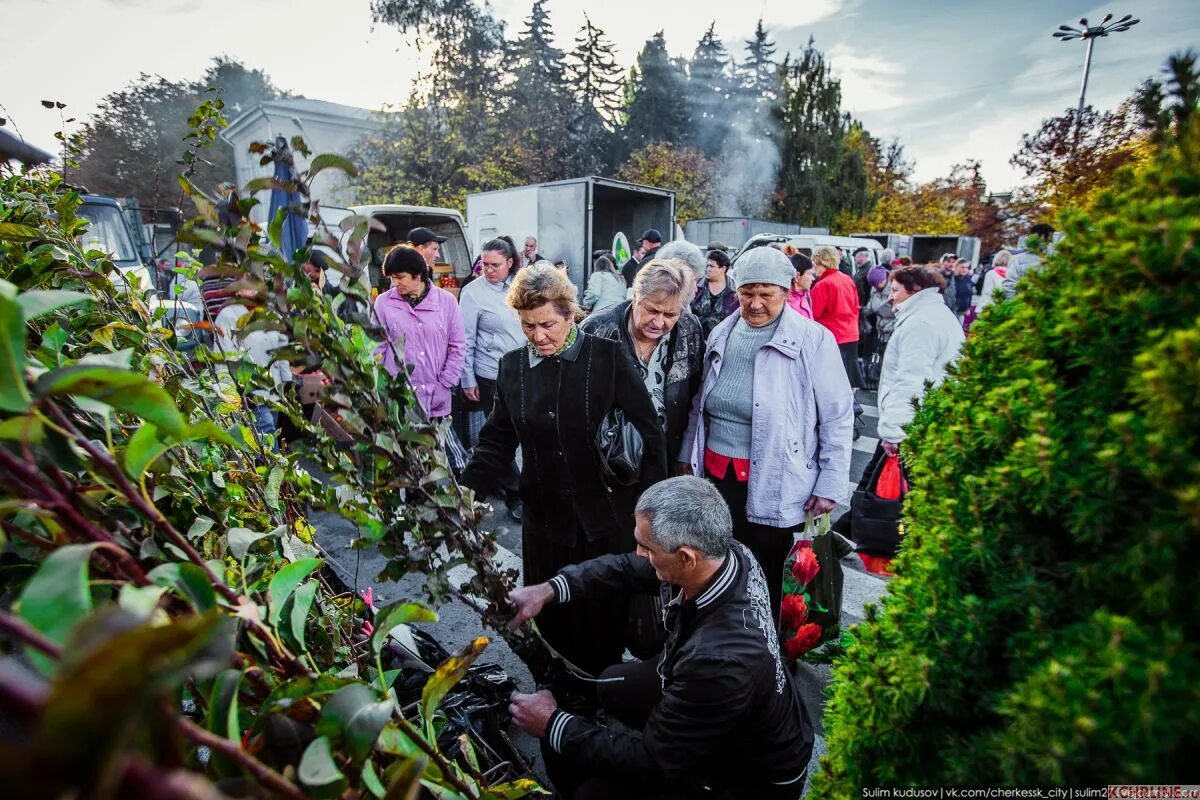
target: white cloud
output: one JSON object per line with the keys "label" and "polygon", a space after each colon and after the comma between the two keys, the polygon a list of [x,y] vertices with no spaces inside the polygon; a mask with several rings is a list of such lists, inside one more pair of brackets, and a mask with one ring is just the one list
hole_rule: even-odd
{"label": "white cloud", "polygon": [[845,43],[839,42],[828,49],[826,55],[832,71],[841,82],[844,107],[853,114],[888,109],[903,105],[906,101],[901,80],[903,69],[899,63],[888,60],[878,55],[856,49]]}

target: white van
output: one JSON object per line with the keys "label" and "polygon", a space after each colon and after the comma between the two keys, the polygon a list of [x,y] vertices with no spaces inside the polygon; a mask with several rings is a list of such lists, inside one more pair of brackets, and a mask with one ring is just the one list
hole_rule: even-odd
{"label": "white van", "polygon": [[869,251],[872,265],[878,265],[880,261],[879,255],[884,247],[875,239],[817,234],[759,234],[748,240],[733,262],[734,269],[740,257],[756,247],[787,243],[792,245],[810,257],[816,248],[828,245],[838,249],[845,264],[853,265],[853,253],[860,248],[865,248]]}
{"label": "white van", "polygon": [[460,282],[471,274],[474,256],[466,235],[466,228],[462,215],[455,209],[391,204],[376,204],[339,208],[321,206],[320,211],[322,220],[336,232],[340,221],[351,213],[372,220],[366,243],[371,255],[369,273],[372,287],[387,289],[387,283],[382,277],[381,270],[384,256],[391,246],[406,239],[408,232],[417,227],[425,227],[448,240],[441,245],[440,263],[450,264],[453,268],[452,274]]}

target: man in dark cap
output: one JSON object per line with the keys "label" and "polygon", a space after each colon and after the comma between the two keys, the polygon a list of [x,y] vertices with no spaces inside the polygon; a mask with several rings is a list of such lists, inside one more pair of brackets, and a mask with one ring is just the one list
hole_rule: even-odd
{"label": "man in dark cap", "polygon": [[447,238],[436,234],[430,229],[423,227],[413,228],[408,234],[407,240],[424,258],[431,275],[432,269],[440,255],[440,245],[448,240]]}
{"label": "man in dark cap", "polygon": [[662,237],[659,231],[655,229],[647,229],[640,239],[639,242],[644,252],[641,262],[632,256],[622,267],[622,273],[627,286],[632,286],[634,278],[641,264],[654,258],[654,253],[662,244]]}

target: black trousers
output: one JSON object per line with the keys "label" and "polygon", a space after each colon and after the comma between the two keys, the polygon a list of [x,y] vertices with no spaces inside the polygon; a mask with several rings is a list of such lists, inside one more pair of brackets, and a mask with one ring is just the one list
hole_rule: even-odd
{"label": "black trousers", "polygon": [[733,537],[749,549],[764,572],[769,594],[773,619],[778,623],[781,605],[784,563],[793,545],[795,537],[795,528],[781,528],[750,522],[747,518],[748,484],[737,480],[731,463],[725,476],[707,475],[729,506],[733,524]]}
{"label": "black trousers", "polygon": [[[649,716],[662,699],[661,681],[657,672],[657,658],[648,660],[614,664],[600,673],[600,681],[597,685],[597,701],[600,708],[627,728],[638,731],[644,727]],[[542,748],[548,776],[561,797],[571,800],[608,800],[613,797],[625,800],[681,800],[686,794],[671,791],[663,786],[636,785],[607,776],[601,776],[581,765],[568,763],[562,756],[552,750],[543,739]]]}
{"label": "black trousers", "polygon": [[[542,740],[542,750],[548,776],[561,797],[571,800],[692,800],[699,798],[706,800],[797,800],[804,784],[803,780],[789,787],[757,786],[738,792],[728,789],[722,790],[684,789],[665,785],[631,780],[609,775],[598,775],[594,766],[569,763]],[[612,665],[601,674],[597,692],[599,706],[611,717],[633,731],[643,730],[650,715],[662,700],[662,684],[657,670],[659,661],[655,659]]]}
{"label": "black trousers", "polygon": [[[607,666],[620,662],[625,648],[629,604],[627,597],[604,597],[590,600],[574,599],[566,605],[550,604],[537,616],[536,625],[550,645],[572,663],[593,675],[597,675]],[[568,546],[548,541],[523,533],[522,544],[523,580],[525,587],[548,581],[563,567],[603,555],[632,552],[634,545],[631,534],[588,542],[582,530],[577,530],[576,544]]]}
{"label": "black trousers", "polygon": [[[500,488],[506,501],[513,502],[519,499],[519,491],[520,481],[519,472],[514,461],[509,464],[508,468],[498,479],[497,484]],[[486,416],[490,416],[495,403],[497,380],[484,378],[476,374],[476,379],[480,395],[479,406]]]}
{"label": "black trousers", "polygon": [[858,389],[863,388],[862,374],[858,364],[859,350],[859,341],[840,344],[838,346],[846,373],[852,389]]}

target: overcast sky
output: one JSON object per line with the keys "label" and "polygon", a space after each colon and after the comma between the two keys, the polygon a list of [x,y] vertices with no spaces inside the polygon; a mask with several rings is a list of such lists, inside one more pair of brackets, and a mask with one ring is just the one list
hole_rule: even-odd
{"label": "overcast sky", "polygon": [[[621,63],[631,64],[646,37],[663,28],[672,53],[689,55],[710,22],[738,55],[761,15],[782,52],[801,49],[811,35],[843,82],[844,103],[877,137],[901,139],[922,180],[944,175],[952,163],[978,157],[992,191],[1008,190],[1022,178],[1008,163],[1023,133],[1077,103],[1084,46],[1057,42],[1050,34],[1061,24],[1130,13],[1143,19],[1133,30],[1097,42],[1087,100],[1109,109],[1160,68],[1170,52],[1200,45],[1200,4],[1192,0],[1116,0],[1106,5],[1059,0],[742,0],[733,3],[714,0],[549,0],[559,46],[568,50],[586,14],[615,41]],[[403,102],[420,59],[414,44],[388,27],[372,25],[366,0],[0,0],[0,114],[30,142],[53,150],[59,115],[40,106],[42,98],[65,101],[68,116],[86,117],[100,98],[143,72],[174,79],[197,78],[213,55],[224,54],[265,70],[279,87],[310,97],[369,108]],[[527,14],[531,0],[498,0],[492,5],[513,35]]]}

